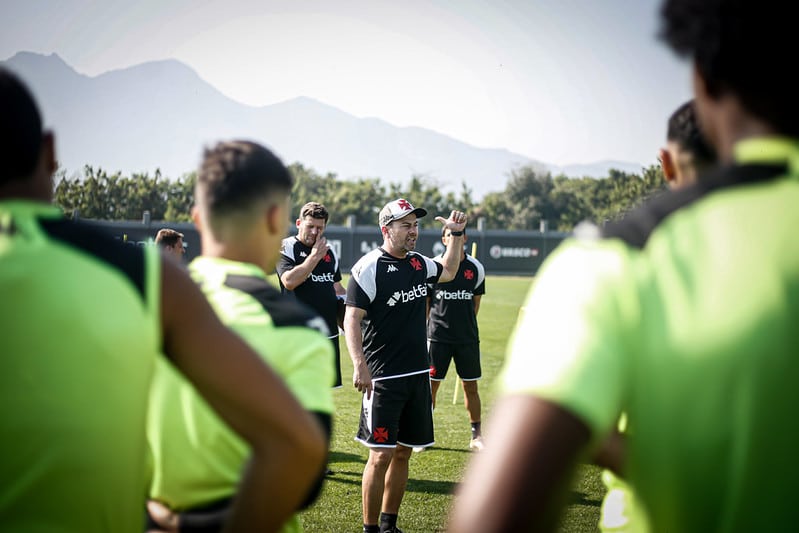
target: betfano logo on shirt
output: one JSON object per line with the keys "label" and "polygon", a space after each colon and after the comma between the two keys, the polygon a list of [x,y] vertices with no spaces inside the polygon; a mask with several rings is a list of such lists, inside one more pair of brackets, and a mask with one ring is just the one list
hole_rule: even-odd
{"label": "betfano logo on shirt", "polygon": [[436,294],[436,298],[440,300],[473,300],[473,295],[470,291],[464,290],[452,291],[442,290],[438,290]]}
{"label": "betfano logo on shirt", "polygon": [[399,303],[406,303],[412,301],[417,298],[427,297],[427,286],[424,284],[420,284],[407,291],[398,291],[394,292],[387,302],[387,305],[392,307]]}
{"label": "betfano logo on shirt", "polygon": [[310,276],[311,281],[318,283],[323,283],[327,282],[332,283],[334,282],[334,277],[332,273],[325,273],[320,275],[316,275],[312,273]]}

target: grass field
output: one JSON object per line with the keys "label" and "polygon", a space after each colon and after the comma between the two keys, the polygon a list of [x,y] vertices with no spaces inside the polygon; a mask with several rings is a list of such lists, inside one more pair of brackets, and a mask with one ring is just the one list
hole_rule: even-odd
{"label": "grass field", "polygon": [[[447,514],[453,499],[453,490],[460,479],[470,454],[468,447],[470,431],[461,390],[456,405],[452,403],[455,380],[454,365],[440,389],[435,414],[436,445],[428,451],[412,454],[409,481],[400,512],[398,526],[407,533],[427,533],[445,531]],[[361,476],[368,453],[365,447],[353,440],[357,428],[361,397],[351,384],[352,368],[345,342],[341,339],[344,388],[334,391],[336,410],[330,465],[336,474],[328,477],[323,492],[315,504],[301,515],[303,524],[307,532],[355,532],[361,530]],[[488,417],[495,398],[495,380],[504,359],[505,347],[530,283],[530,278],[488,277],[486,283],[487,293],[482,299],[479,315],[483,376],[480,386],[484,422]],[[574,485],[572,502],[564,516],[561,532],[585,532],[596,531],[600,503],[604,492],[598,469],[592,466],[582,466]]]}

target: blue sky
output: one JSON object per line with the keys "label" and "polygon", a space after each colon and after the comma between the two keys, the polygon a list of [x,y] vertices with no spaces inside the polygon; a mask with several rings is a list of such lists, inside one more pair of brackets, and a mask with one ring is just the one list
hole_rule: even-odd
{"label": "blue sky", "polygon": [[284,0],[169,1],[5,0],[0,6],[4,29],[0,37],[0,60],[22,50],[57,54],[78,71],[90,76],[152,60],[174,58],[185,62],[228,97],[257,107],[300,96],[309,96],[355,115],[378,117],[396,125],[426,127],[480,147],[504,148],[552,164],[561,165],[611,159],[650,165],[656,162],[657,149],[664,143],[666,117],[690,95],[690,66],[679,60],[656,38],[658,0],[544,0],[494,1]]}

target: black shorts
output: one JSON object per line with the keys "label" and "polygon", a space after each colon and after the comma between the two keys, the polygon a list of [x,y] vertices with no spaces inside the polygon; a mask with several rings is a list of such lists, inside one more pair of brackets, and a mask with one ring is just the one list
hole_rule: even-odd
{"label": "black shorts", "polygon": [[341,337],[337,336],[330,339],[332,341],[334,348],[334,352],[335,381],[333,387],[338,388],[342,387],[342,380],[341,367],[340,356],[341,352],[340,347],[340,338]]}
{"label": "black shorts", "polygon": [[410,447],[430,446],[434,444],[434,438],[431,389],[428,372],[399,377],[379,379],[373,382],[373,389],[370,400],[363,395],[359,428],[356,440],[369,447],[380,447],[393,448],[398,444]]}
{"label": "black shorts", "polygon": [[443,381],[446,377],[451,360],[454,359],[457,375],[464,381],[473,381],[481,378],[481,369],[479,343],[465,344],[454,344],[429,341],[429,351],[431,362],[430,378],[435,381]]}

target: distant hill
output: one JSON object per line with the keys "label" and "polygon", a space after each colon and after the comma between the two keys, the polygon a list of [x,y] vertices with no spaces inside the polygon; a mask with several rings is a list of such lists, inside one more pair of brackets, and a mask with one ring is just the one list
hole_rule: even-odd
{"label": "distant hill", "polygon": [[571,177],[589,177],[596,178],[607,177],[609,169],[616,169],[631,174],[640,174],[643,168],[642,164],[611,160],[605,160],[592,163],[568,165],[564,166],[546,165],[553,175],[557,175],[562,174]]}
{"label": "distant hill", "polygon": [[78,73],[55,54],[43,55],[22,51],[2,63],[19,74],[30,85],[42,107],[46,124],[57,131],[59,161],[70,174],[87,164],[125,173],[162,171],[165,176],[177,177],[196,168],[203,147],[221,139],[237,137],[256,140],[271,147],[287,164],[296,161],[321,173],[333,172],[341,178],[378,177],[385,183],[406,182],[415,173],[435,179],[444,190],[459,190],[463,180],[478,199],[488,192],[504,190],[511,169],[524,165],[574,176],[606,176],[609,165],[624,170],[640,171],[640,166],[619,162],[608,162],[560,168],[502,149],[479,148],[424,128],[395,126],[376,118],[359,118],[305,96],[262,107],[247,106],[230,99],[199,77],[191,68],[176,60],[151,62],[90,77]]}

